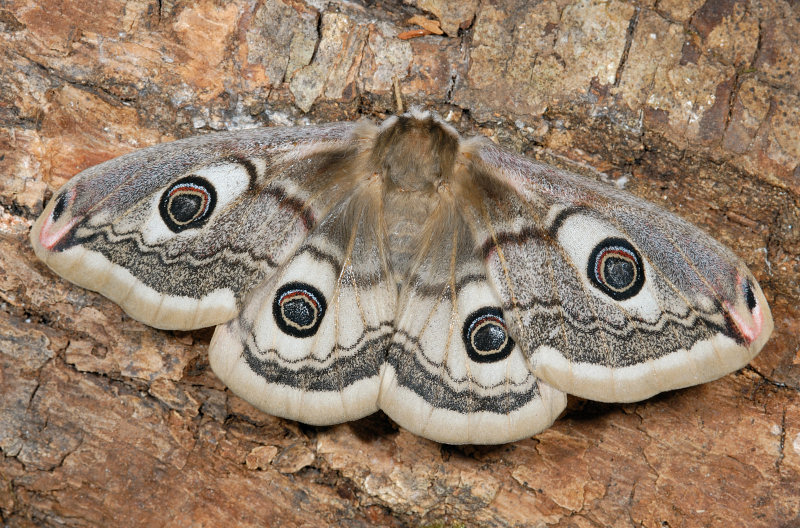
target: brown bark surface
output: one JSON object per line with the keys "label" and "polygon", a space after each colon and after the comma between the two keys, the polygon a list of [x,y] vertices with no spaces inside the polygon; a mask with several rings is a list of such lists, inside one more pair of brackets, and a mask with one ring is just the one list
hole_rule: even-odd
{"label": "brown bark surface", "polygon": [[[5,0],[0,9],[0,525],[135,526],[520,526],[771,527],[800,525],[800,3],[792,1],[673,0],[403,1],[327,3],[319,0],[236,0],[232,2],[153,0]],[[678,213],[734,248],[756,274],[772,306],[776,328],[772,340],[748,368],[711,383],[624,406],[574,401],[552,428],[531,439],[496,447],[441,446],[400,430],[382,414],[334,427],[311,427],[261,414],[226,390],[207,366],[209,330],[187,333],[157,331],[130,319],[111,301],[61,280],[34,257],[26,235],[50,193],[83,168],[146,145],[214,130],[384,116],[394,110],[394,78],[406,102],[424,104],[446,116],[464,133],[487,135],[510,148],[617,183]],[[416,14],[439,24],[441,36],[406,21]]]}

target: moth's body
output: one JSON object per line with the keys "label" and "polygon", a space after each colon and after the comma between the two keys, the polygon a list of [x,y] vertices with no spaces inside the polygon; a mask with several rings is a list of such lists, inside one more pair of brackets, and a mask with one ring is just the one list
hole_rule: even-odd
{"label": "moth's body", "polygon": [[397,282],[401,285],[408,273],[414,258],[422,247],[438,240],[433,231],[455,213],[455,199],[453,192],[459,170],[463,173],[463,155],[457,132],[435,120],[421,120],[403,116],[387,123],[383,130],[371,125],[364,125],[369,154],[367,172],[372,171],[379,178],[383,205],[382,210],[392,269]]}
{"label": "moth's body", "polygon": [[387,191],[383,198],[383,219],[385,223],[392,270],[399,286],[407,274],[413,258],[418,248],[430,240],[430,233],[426,232],[425,227],[432,215],[441,214],[441,205],[438,195],[425,191],[416,191],[404,192],[397,190]]}
{"label": "moth's body", "polygon": [[438,117],[415,111],[377,125],[365,123],[236,132],[181,141],[141,151],[84,171],[55,195],[30,235],[37,255],[68,279],[107,295],[137,319],[157,327],[189,329],[219,324],[209,349],[212,369],[232,390],[266,412],[315,424],[339,423],[382,409],[401,425],[434,440],[451,443],[499,443],[529,436],[549,426],[565,406],[567,393],[605,401],[635,401],[659,392],[712,380],[742,366],[760,350],[773,328],[769,309],[756,281],[734,253],[686,222],[636,197],[504,151],[483,139],[463,139]]}

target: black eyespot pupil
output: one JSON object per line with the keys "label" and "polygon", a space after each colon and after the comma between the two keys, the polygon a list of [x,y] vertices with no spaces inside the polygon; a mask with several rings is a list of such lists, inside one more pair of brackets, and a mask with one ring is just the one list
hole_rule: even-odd
{"label": "black eyespot pupil", "polygon": [[635,269],[633,263],[629,260],[613,257],[605,258],[603,274],[605,279],[609,286],[615,289],[623,289],[630,285],[635,280]]}
{"label": "black eyespot pupil", "polygon": [[216,202],[216,193],[213,185],[205,179],[197,176],[189,176],[176,181],[168,188],[164,192],[159,203],[159,211],[163,221],[170,230],[177,233],[184,230],[202,227],[213,213]]}
{"label": "black eyespot pupil", "polygon": [[480,351],[492,351],[499,350],[502,346],[506,339],[506,332],[500,325],[488,323],[483,325],[473,333],[472,341],[475,348]]}
{"label": "black eyespot pupil", "polygon": [[276,292],[273,304],[273,317],[279,329],[286,334],[295,337],[311,337],[317,332],[324,317],[326,309],[326,304],[323,294],[311,285],[299,282],[291,282],[279,288]]}
{"label": "black eyespot pupil", "polygon": [[291,321],[300,327],[307,327],[313,323],[314,321],[316,310],[314,310],[311,304],[305,298],[294,298],[288,301],[282,303],[282,309],[284,318]]}
{"label": "black eyespot pupil", "polygon": [[65,212],[68,200],[67,195],[68,193],[65,192],[60,195],[57,200],[51,214],[52,221],[57,221],[62,215]]}
{"label": "black eyespot pupil", "polygon": [[203,198],[200,194],[181,193],[172,197],[170,201],[169,211],[175,221],[179,223],[186,223],[192,220],[201,212],[201,208],[203,204]]}
{"label": "black eyespot pupil", "polygon": [[508,335],[501,309],[494,307],[484,307],[474,312],[465,320],[462,335],[465,347],[469,358],[473,361],[481,363],[495,362],[507,358],[515,346],[513,339]]}
{"label": "black eyespot pupil", "polygon": [[643,262],[638,252],[627,240],[620,238],[608,238],[603,240],[593,248],[588,260],[587,275],[591,283],[601,291],[615,300],[624,300],[632,297],[639,293],[644,284],[645,279]]}
{"label": "black eyespot pupil", "polygon": [[745,300],[749,310],[752,312],[757,306],[757,302],[753,291],[753,287],[749,279],[744,282],[744,287]]}

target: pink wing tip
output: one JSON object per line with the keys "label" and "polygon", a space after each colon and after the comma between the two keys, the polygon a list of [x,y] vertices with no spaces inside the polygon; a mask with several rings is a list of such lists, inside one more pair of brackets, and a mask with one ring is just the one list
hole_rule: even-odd
{"label": "pink wing tip", "polygon": [[76,218],[57,229],[49,216],[48,217],[43,224],[40,232],[39,239],[41,246],[48,250],[52,250],[59,241],[63,238],[65,234],[69,232],[80,219],[81,218]]}
{"label": "pink wing tip", "polygon": [[[54,215],[62,216],[64,207],[63,205],[58,213],[55,212],[59,209],[59,203],[51,206],[50,207],[50,212],[42,224],[39,234],[38,240],[41,246],[50,252],[64,237],[84,216],[75,217],[67,222],[62,222],[60,226],[58,219],[54,219]],[[75,191],[72,189],[58,199],[60,203],[63,198],[66,198],[68,204],[73,203]]]}
{"label": "pink wing tip", "polygon": [[[743,338],[750,344],[754,342],[761,334],[764,327],[765,317],[761,304],[756,299],[753,295],[752,287],[746,277],[739,275],[738,281],[740,286],[740,290],[745,291],[745,296],[750,295],[750,301],[748,301],[748,305],[750,317],[746,317],[736,309],[734,305],[728,302],[724,303],[731,320],[734,322]],[[751,301],[753,305],[751,309],[749,305]]]}

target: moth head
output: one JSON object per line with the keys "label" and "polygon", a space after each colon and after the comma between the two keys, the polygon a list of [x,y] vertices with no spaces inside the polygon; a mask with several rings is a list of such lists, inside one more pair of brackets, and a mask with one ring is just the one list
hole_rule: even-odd
{"label": "moth head", "polygon": [[459,151],[459,137],[456,131],[432,113],[416,111],[392,117],[382,123],[375,141],[371,159],[372,165],[382,172],[387,183],[404,191],[435,191],[440,183],[452,179],[455,162]]}

